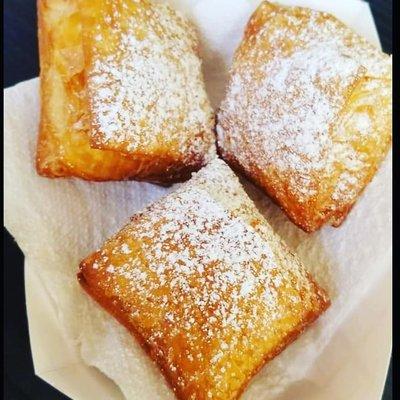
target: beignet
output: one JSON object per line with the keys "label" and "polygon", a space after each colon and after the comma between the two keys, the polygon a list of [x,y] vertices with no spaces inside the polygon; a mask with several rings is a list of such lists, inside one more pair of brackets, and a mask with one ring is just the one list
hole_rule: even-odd
{"label": "beignet", "polygon": [[264,1],[249,20],[242,42],[235,55],[226,96],[218,114],[217,131],[219,152],[232,167],[242,172],[276,201],[292,221],[307,232],[315,231],[325,223],[339,226],[375,173],[390,147],[391,139],[391,58],[370,44],[331,15],[305,8],[280,6]]}
{"label": "beignet", "polygon": [[119,320],[137,339],[159,367],[179,399],[237,399],[253,375],[269,360],[277,355],[329,306],[329,299],[325,293],[313,280],[296,257],[284,245],[247,196],[235,175],[221,159],[215,159],[175,192],[165,197],[134,216],[128,224],[97,251],[81,262],[78,277],[84,289],[101,305]]}
{"label": "beignet", "polygon": [[[191,173],[205,165],[215,152],[212,111],[205,92],[195,33],[190,24],[168,7],[143,0],[136,2],[125,0],[112,1],[106,0],[38,0],[40,62],[41,68],[41,115],[37,156],[37,169],[39,174],[50,177],[65,177],[74,176],[90,180],[111,180],[132,179],[166,183],[188,179]],[[123,47],[127,39],[130,46]]]}

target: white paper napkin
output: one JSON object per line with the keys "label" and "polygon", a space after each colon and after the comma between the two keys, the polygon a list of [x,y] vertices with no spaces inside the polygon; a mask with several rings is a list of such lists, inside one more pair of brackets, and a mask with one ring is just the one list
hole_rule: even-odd
{"label": "white paper napkin", "polygon": [[[7,229],[13,234],[25,255],[30,274],[40,283],[42,292],[37,293],[50,301],[50,306],[56,313],[56,322],[73,348],[79,349],[74,356],[65,351],[65,363],[46,366],[50,371],[76,363],[76,372],[82,367],[80,357],[88,364],[95,366],[116,382],[127,399],[150,400],[173,399],[173,395],[158,370],[124,329],[85,295],[77,283],[75,274],[80,260],[94,250],[109,236],[120,228],[132,214],[174,188],[165,189],[151,184],[131,182],[90,183],[73,179],[45,179],[36,174],[34,164],[39,107],[38,80],[31,80],[5,90],[5,219]],[[244,399],[281,399],[285,390],[307,380],[313,382],[315,375],[312,371],[315,361],[336,340],[335,333],[340,331],[346,318],[359,308],[360,301],[372,293],[391,267],[391,160],[390,155],[343,225],[338,229],[327,227],[312,235],[305,234],[288,221],[279,209],[249,183],[246,187],[270,223],[300,257],[322,285],[328,289],[333,305],[322,318],[297,341],[264,368],[253,380],[243,396]],[[218,106],[225,87],[227,72],[233,52],[239,42],[246,22],[259,1],[247,0],[174,0],[175,5],[187,13],[197,25],[201,36],[206,84],[214,106]],[[367,4],[359,0],[311,1],[287,1],[281,3],[305,5],[332,12],[372,42],[379,43]],[[105,387],[91,385],[89,393],[94,393],[99,389],[96,399],[122,399],[119,391],[107,392]],[[40,344],[48,347],[47,351],[62,353],[58,345],[49,339]],[[79,398],[95,398],[83,393]]]}

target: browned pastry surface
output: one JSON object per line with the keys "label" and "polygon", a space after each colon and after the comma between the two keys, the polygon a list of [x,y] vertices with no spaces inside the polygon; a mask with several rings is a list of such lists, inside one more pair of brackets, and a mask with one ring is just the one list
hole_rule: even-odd
{"label": "browned pastry surface", "polygon": [[[37,156],[37,169],[40,174],[49,177],[63,177],[74,176],[90,180],[109,180],[134,179],[167,183],[187,179],[193,171],[205,164],[214,152],[213,116],[204,88],[200,61],[196,52],[197,41],[193,30],[185,20],[165,5],[153,5],[150,1],[66,0],[38,0],[40,65],[41,69],[41,115]],[[124,147],[120,144],[121,130],[116,131],[112,129],[123,117]],[[128,36],[132,39],[130,46],[122,51],[121,47]],[[129,64],[142,65],[146,58],[146,68],[140,68],[141,74]],[[159,37],[155,37],[150,28],[162,30]],[[184,39],[176,35],[184,29],[188,31]],[[132,29],[141,34],[133,41]],[[165,118],[161,126],[157,118],[163,114]],[[156,52],[157,57],[147,58],[151,52]],[[103,141],[93,139],[102,135]],[[167,63],[170,69],[160,67]],[[159,98],[154,98],[156,89]],[[197,98],[196,104],[190,96]]]}
{"label": "browned pastry surface", "polygon": [[313,232],[327,222],[337,227],[343,221],[365,187],[371,180],[390,147],[391,139],[391,58],[383,53],[329,14],[299,7],[284,7],[264,1],[250,19],[241,44],[236,52],[226,95],[219,112],[217,130],[219,151],[225,160],[259,186],[277,202],[292,221],[306,231]]}
{"label": "browned pastry surface", "polygon": [[215,159],[178,190],[134,216],[128,224],[97,251],[81,262],[78,278],[85,290],[129,330],[158,365],[179,399],[214,399],[225,400],[238,398],[252,377],[269,360],[277,355],[329,306],[329,299],[308,274],[296,256],[292,254],[275,234],[243,190],[236,176],[222,160]]}

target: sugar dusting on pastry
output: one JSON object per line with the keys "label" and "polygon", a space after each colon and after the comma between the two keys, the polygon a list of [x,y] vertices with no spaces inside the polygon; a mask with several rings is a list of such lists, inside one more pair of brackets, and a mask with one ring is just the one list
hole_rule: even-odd
{"label": "sugar dusting on pastry", "polygon": [[[327,215],[347,203],[352,203],[364,186],[367,172],[371,166],[388,148],[375,145],[390,140],[390,133],[387,128],[390,108],[386,103],[390,96],[391,59],[368,43],[330,15],[308,9],[279,7],[264,1],[248,25],[245,38],[237,51],[231,72],[231,77],[225,99],[221,105],[217,124],[218,144],[223,156],[233,160],[249,175],[268,176],[268,187],[274,187],[275,195],[284,198],[283,192],[295,198],[298,206],[313,200],[324,202],[325,209],[321,211]],[[377,157],[366,154],[371,145]],[[371,95],[372,85],[376,85],[376,93]],[[286,184],[283,189],[275,179]],[[343,112],[346,107],[350,110],[346,116]],[[368,146],[367,141],[375,143]],[[364,141],[364,145],[356,144]]]}
{"label": "sugar dusting on pastry", "polygon": [[266,356],[284,344],[287,336],[301,324],[306,315],[317,314],[328,304],[324,293],[313,283],[299,261],[284,247],[244,192],[238,180],[222,160],[216,159],[194,176],[190,182],[134,217],[129,224],[97,253],[94,273],[102,275],[100,289],[112,298],[122,299],[124,309],[129,315],[130,322],[145,340],[156,358],[167,365],[168,373],[176,379],[177,386],[194,397],[202,391],[195,386],[208,385],[211,398],[222,398],[239,390]]}
{"label": "sugar dusting on pastry", "polygon": [[[280,171],[291,170],[306,174],[316,170],[322,170],[326,164],[327,147],[333,145],[328,133],[333,119],[338,117],[344,102],[341,93],[359,77],[360,65],[354,60],[341,54],[335,43],[329,44],[324,43],[294,53],[287,57],[277,57],[256,69],[245,66],[232,77],[228,99],[222,104],[219,130],[231,114],[240,119],[246,124],[246,134],[254,147],[260,149],[258,162],[266,164],[273,163]],[[232,149],[236,154],[240,153],[240,142],[232,142]],[[231,135],[242,135],[242,126],[236,126]],[[263,74],[262,84],[255,78],[255,74]],[[331,86],[339,87],[337,91],[327,91]],[[256,45],[253,51],[257,51]]]}
{"label": "sugar dusting on pastry", "polygon": [[[200,60],[197,54],[197,39],[193,27],[181,16],[166,5],[154,5],[148,1],[138,1],[135,6],[133,1],[129,13],[123,8],[128,6],[122,2],[122,8],[110,7],[109,14],[103,16],[99,23],[98,33],[93,32],[99,43],[98,51],[94,50],[93,62],[88,73],[88,86],[92,96],[92,113],[97,134],[97,140],[111,146],[115,144],[125,145],[125,151],[132,153],[146,151],[151,152],[153,148],[161,143],[167,143],[183,155],[189,157],[199,153],[207,156],[213,143],[212,125],[213,121],[212,111],[204,87]],[[102,41],[115,40],[113,51],[103,51]],[[108,24],[103,18],[109,18]]]}

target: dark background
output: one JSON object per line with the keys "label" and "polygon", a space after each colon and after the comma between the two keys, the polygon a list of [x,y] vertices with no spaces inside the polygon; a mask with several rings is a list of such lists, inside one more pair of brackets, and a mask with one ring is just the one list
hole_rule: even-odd
{"label": "dark background", "polygon": [[[5,316],[4,333],[5,360],[4,381],[4,397],[8,400],[66,400],[66,397],[34,375],[33,366],[30,351],[25,303],[23,271],[24,259],[22,253],[8,232],[4,228],[4,312]],[[34,0],[5,0],[3,17],[4,27],[4,87],[8,87],[20,81],[35,77],[39,73],[36,27],[36,9]],[[392,54],[392,0],[369,0],[371,9],[374,16],[384,51]],[[392,367],[391,364],[382,400],[392,400]]]}

